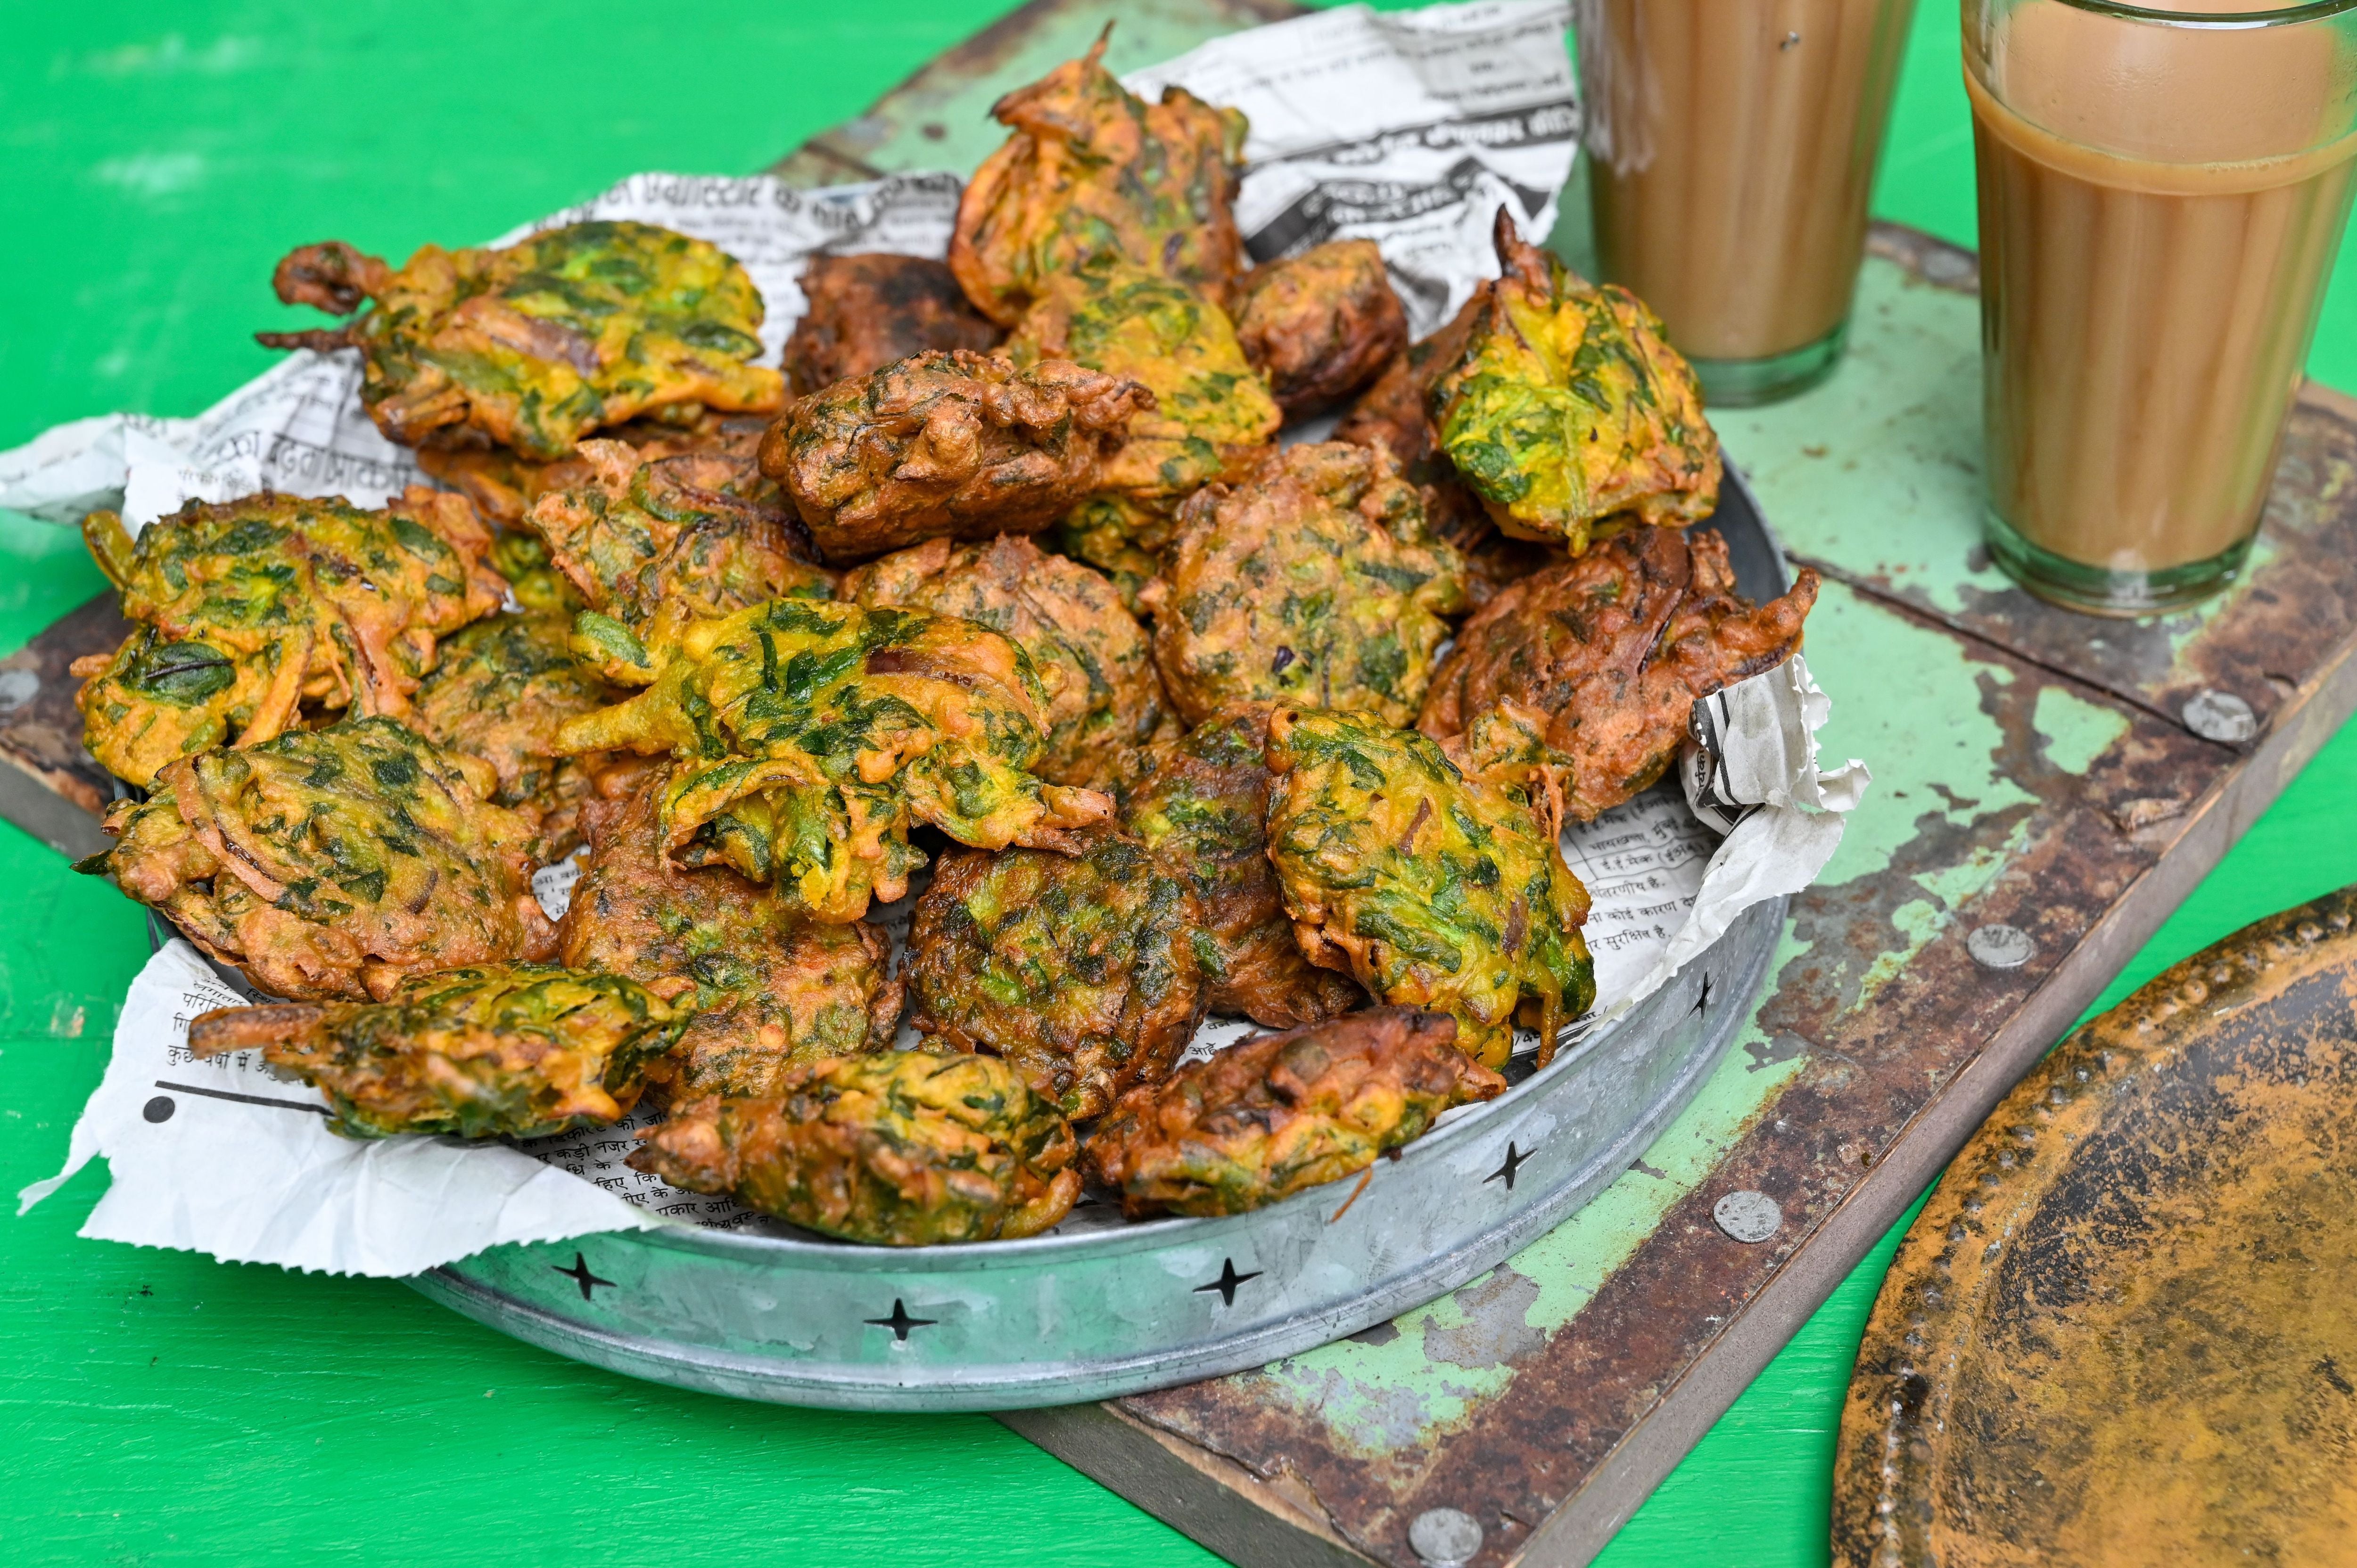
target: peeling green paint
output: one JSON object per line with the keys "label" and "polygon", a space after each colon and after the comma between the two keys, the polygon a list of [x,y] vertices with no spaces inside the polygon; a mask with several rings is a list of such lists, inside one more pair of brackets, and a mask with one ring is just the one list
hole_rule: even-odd
{"label": "peeling green paint", "polygon": [[2031,721],[2042,742],[2046,757],[2058,770],[2075,775],[2083,775],[2098,757],[2128,733],[2131,726],[2127,715],[2117,708],[2088,702],[2060,685],[2048,685],[2040,690]]}

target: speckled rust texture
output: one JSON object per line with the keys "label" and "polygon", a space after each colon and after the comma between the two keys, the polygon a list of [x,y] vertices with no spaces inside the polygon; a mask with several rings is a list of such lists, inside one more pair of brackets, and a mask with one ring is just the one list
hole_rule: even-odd
{"label": "speckled rust texture", "polygon": [[1893,1262],[1861,1348],[1842,1428],[1833,1520],[1834,1557],[1846,1568],[2006,1568],[2031,1564],[2324,1564],[2357,1562],[2357,889],[2347,889],[2255,924],[2171,969],[2074,1035],[2009,1094],[1953,1164]]}

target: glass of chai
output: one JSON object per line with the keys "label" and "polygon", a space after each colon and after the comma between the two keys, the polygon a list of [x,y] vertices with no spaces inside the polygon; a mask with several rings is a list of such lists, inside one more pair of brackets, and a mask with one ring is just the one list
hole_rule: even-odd
{"label": "glass of chai", "polygon": [[2127,617],[2198,600],[2228,584],[2250,552],[2349,208],[2357,157],[2357,0],[2264,9],[2233,0],[2201,0],[2206,8],[2134,6],[2100,0],[1964,0],[1964,50],[1978,166],[1988,542],[1994,560],[2030,592],[2076,609]]}
{"label": "glass of chai", "polygon": [[1728,407],[1766,403],[1802,392],[1828,376],[1840,356],[1866,238],[1868,201],[1914,0],[1578,0],[1575,10],[1597,254],[1602,275],[1632,290],[1663,317],[1673,343],[1696,368],[1708,403]]}

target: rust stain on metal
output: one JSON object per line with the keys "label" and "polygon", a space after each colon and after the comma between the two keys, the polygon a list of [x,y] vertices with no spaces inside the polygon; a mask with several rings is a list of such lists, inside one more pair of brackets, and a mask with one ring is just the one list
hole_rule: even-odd
{"label": "rust stain on metal", "polygon": [[1833,1550],[1846,1568],[2002,1568],[2036,1563],[2352,1563],[2357,1553],[2357,1165],[2348,1157],[2357,1098],[2357,888],[2265,919],[2174,967],[2074,1035],[2000,1103],[1959,1156],[1908,1234],[1878,1301],[1849,1392],[1836,1465]]}

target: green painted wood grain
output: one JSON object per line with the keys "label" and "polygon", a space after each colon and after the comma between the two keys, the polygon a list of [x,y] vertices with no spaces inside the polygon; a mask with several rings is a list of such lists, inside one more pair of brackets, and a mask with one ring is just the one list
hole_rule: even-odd
{"label": "green painted wood grain", "polygon": [[[513,1344],[382,1282],[334,1281],[74,1240],[103,1176],[91,1171],[31,1217],[0,1220],[0,1544],[16,1563],[476,1562],[1179,1565],[1211,1561],[1178,1536],[984,1419],[851,1417],[748,1405],[642,1386]],[[399,255],[424,239],[479,239],[639,168],[749,169],[860,108],[918,64],[1006,8],[1004,0],[902,0],[874,6],[717,4],[689,9],[584,0],[562,8],[190,0],[167,9],[9,6],[0,63],[0,188],[13,232],[0,251],[0,446],[66,418],[118,408],[191,413],[269,361],[243,334],[292,318],[267,294],[269,264],[292,243],[335,235]],[[1854,1273],[1611,1545],[1611,1568],[1823,1563],[1831,1445],[1851,1356],[1894,1237]],[[102,1062],[118,998],[146,950],[138,912],[14,830],[0,826],[0,1192],[51,1172]],[[2340,736],[2135,961],[2113,993],[2248,919],[2357,877],[2357,845],[2340,821],[2357,787],[2357,736]],[[1877,209],[1969,244],[1973,237],[1970,143],[1956,72],[1954,0],[1922,0]],[[68,534],[0,514],[0,650],[9,650],[101,585]],[[2357,266],[2341,266],[2310,369],[2337,385],[2357,385]]]}

